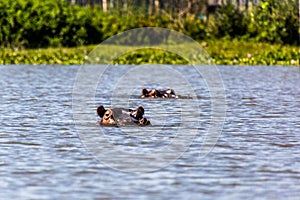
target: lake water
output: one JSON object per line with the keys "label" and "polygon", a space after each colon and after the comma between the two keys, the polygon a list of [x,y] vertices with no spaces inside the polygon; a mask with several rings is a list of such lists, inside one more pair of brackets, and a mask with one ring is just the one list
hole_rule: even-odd
{"label": "lake water", "polygon": [[[299,67],[265,66],[218,66],[224,86],[226,117],[220,134],[207,155],[201,156],[209,128],[212,124],[213,100],[208,83],[187,66],[177,66],[178,72],[172,74],[172,68],[168,68],[169,72],[162,73],[154,70],[149,78],[149,72],[141,68],[144,74],[131,71],[132,66],[120,66],[112,67],[102,75],[100,80],[86,78],[74,101],[74,85],[78,80],[77,72],[80,66],[7,66],[0,66],[0,114],[0,199],[227,199],[299,199],[300,195],[300,72]],[[151,120],[152,126],[144,127],[99,127],[96,123],[98,119],[95,112],[96,107],[101,104],[107,107],[111,105],[118,107],[133,108],[143,104],[146,117]],[[172,87],[181,97],[177,99],[139,99],[141,87]],[[82,103],[88,109],[76,110],[76,104]],[[165,147],[174,149],[164,156]],[[91,85],[93,99],[84,91],[89,91]],[[181,75],[185,75],[189,79],[181,79]]]}

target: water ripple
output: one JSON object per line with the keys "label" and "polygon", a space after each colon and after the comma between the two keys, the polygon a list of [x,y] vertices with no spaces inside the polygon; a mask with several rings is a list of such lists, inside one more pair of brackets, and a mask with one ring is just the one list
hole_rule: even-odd
{"label": "water ripple", "polygon": [[[78,122],[78,126],[87,129],[94,127],[103,132],[111,146],[133,154],[150,152],[164,147],[181,132],[188,138],[193,130],[198,133],[184,153],[166,167],[151,173],[124,173],[111,168],[97,159],[78,135],[72,115],[72,98],[73,86],[78,66],[0,66],[0,97],[0,186],[0,199],[77,199],[82,197],[88,199],[293,199],[300,197],[300,134],[300,76],[299,69],[292,67],[253,67],[219,66],[226,90],[227,116],[221,136],[211,152],[204,158],[199,156],[207,130],[211,122],[211,99],[204,80],[195,89],[198,97],[185,93],[183,85],[172,85],[183,90],[176,93],[183,96],[179,99],[139,99],[140,87],[131,95],[117,96],[118,103],[126,102],[129,106],[144,105],[147,117],[154,123],[151,127],[100,127],[95,123],[98,119],[94,110],[83,110],[81,115],[91,115],[95,120]],[[99,104],[110,105],[108,89],[100,91],[100,85],[96,92],[95,103],[91,101],[86,103],[95,107]],[[192,96],[199,104],[193,106],[201,111],[200,117],[196,118],[194,113],[187,108]],[[192,78],[195,74],[186,66],[181,66],[180,70],[190,73]],[[120,66],[120,73],[125,73],[130,66]],[[108,74],[105,80],[109,81],[113,74]],[[195,121],[199,122],[196,126]]]}

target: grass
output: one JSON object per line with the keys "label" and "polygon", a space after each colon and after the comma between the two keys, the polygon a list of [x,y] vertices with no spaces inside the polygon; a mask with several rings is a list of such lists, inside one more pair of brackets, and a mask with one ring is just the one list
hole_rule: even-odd
{"label": "grass", "polygon": [[226,40],[217,40],[215,41],[209,41],[207,45],[206,49],[213,58],[216,64],[220,64],[227,65],[225,64],[254,65],[299,65],[300,53],[299,47],[295,46],[284,46],[277,44],[262,43],[245,41],[234,40],[230,41]]}
{"label": "grass", "polygon": [[[215,64],[226,65],[299,65],[300,51],[298,47],[294,46],[284,46],[277,44],[260,43],[248,41],[232,40],[211,40],[204,42],[199,42],[211,57]],[[5,49],[0,50],[0,64],[63,64],[65,65],[80,64],[86,63],[87,55],[97,46],[95,45],[70,48],[58,48],[36,49]],[[171,64],[188,64],[187,60],[182,57],[167,51],[156,49],[142,49],[138,50],[135,50],[120,56],[112,62],[115,64],[144,64],[148,63]],[[101,45],[107,57],[108,56],[113,57],[116,48],[126,51],[130,50],[130,47],[122,46],[115,46]],[[105,64],[109,58],[99,57],[99,63],[103,60]]]}

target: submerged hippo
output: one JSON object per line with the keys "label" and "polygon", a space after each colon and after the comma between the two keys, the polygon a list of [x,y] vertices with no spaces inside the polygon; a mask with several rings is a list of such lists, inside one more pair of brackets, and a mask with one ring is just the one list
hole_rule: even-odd
{"label": "submerged hippo", "polygon": [[159,90],[153,89],[148,91],[146,88],[143,88],[142,91],[142,96],[140,97],[145,98],[178,98],[178,96],[176,96],[175,91],[172,89],[163,90]]}
{"label": "submerged hippo", "polygon": [[121,108],[117,108],[105,109],[102,105],[97,108],[97,113],[101,119],[99,121],[100,125],[113,125],[118,126],[135,124],[141,126],[151,125],[150,121],[147,118],[143,117],[144,113],[144,108],[140,105],[136,110],[128,109],[128,110]]}

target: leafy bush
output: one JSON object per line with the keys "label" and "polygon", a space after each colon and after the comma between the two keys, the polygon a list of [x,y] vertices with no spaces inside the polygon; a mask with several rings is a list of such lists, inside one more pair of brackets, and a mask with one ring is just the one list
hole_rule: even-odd
{"label": "leafy bush", "polygon": [[[81,7],[77,5],[73,5],[61,0],[47,0],[43,1],[37,0],[0,0],[0,20],[1,24],[0,31],[0,45],[6,47],[26,47],[24,48],[57,47],[64,46],[68,47],[99,43],[108,38],[119,33],[130,29],[142,27],[158,27],[167,28],[183,32],[195,39],[204,39],[208,34],[204,22],[191,15],[183,19],[175,19],[167,15],[148,15],[139,13],[139,17],[135,14],[127,14],[115,12],[104,13],[99,6],[92,6]],[[155,32],[153,38],[144,38],[147,40],[155,39]],[[148,41],[154,43],[159,41]],[[140,38],[144,37],[141,34]]]}
{"label": "leafy bush", "polygon": [[248,20],[247,16],[244,11],[242,11],[229,1],[226,2],[228,3],[222,6],[218,9],[213,21],[212,25],[212,29],[214,36],[219,37],[229,36],[233,38],[234,37],[245,35],[247,31],[247,26]]}
{"label": "leafy bush", "polygon": [[[97,44],[114,35],[133,28],[144,27],[159,27],[172,29],[182,32],[196,40],[205,40],[213,37],[217,38],[224,37],[234,38],[239,37],[255,39],[259,41],[286,44],[296,44],[299,38],[299,32],[298,13],[296,0],[262,0],[258,5],[254,5],[252,11],[248,13],[239,9],[234,5],[229,2],[220,9],[213,20],[210,20],[208,24],[194,15],[188,14],[184,18],[176,17],[169,15],[147,15],[140,12],[130,14],[125,14],[122,12],[103,12],[99,6],[92,6],[81,7],[77,5],[70,4],[62,0],[0,0],[0,46],[13,48],[18,47],[32,48],[49,47],[59,47],[63,46],[68,47],[92,44]],[[142,34],[136,38],[141,41],[146,40],[152,43],[159,43],[160,41],[155,40],[155,32],[152,38],[144,38]],[[120,41],[125,45],[129,41]]]}
{"label": "leafy bush", "polygon": [[197,41],[204,40],[210,38],[211,34],[208,29],[203,20],[201,20],[195,16],[193,15],[188,15],[183,21],[183,26],[184,28],[182,32],[188,35],[195,40],[199,40]]}
{"label": "leafy bush", "polygon": [[0,21],[1,25],[0,30],[0,41],[3,46],[45,47],[50,46],[76,46],[91,43],[96,43],[102,41],[101,22],[100,8],[80,7],[77,5],[72,5],[60,0],[48,0],[44,1],[36,0],[0,0]]}
{"label": "leafy bush", "polygon": [[251,18],[248,28],[248,33],[250,37],[255,37],[259,41],[276,43],[293,44],[297,44],[299,41],[299,24],[297,3],[296,0],[263,0],[254,8],[253,13],[250,14]]}

